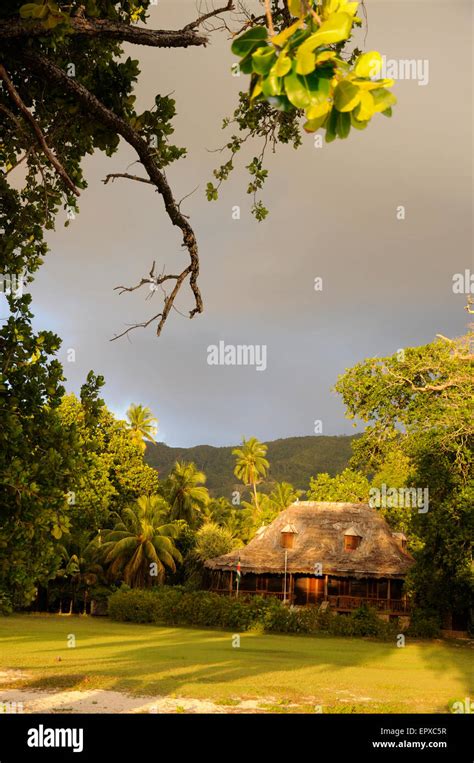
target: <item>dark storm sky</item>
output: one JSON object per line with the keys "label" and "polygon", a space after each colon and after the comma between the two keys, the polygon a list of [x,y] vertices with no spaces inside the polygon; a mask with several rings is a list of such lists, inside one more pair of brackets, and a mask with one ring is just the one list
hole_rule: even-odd
{"label": "dark storm sky", "polygon": [[[232,113],[239,89],[247,87],[246,77],[231,77],[232,54],[224,34],[214,34],[209,48],[172,51],[127,47],[127,53],[140,60],[139,108],[151,107],[155,93],[174,93],[177,103],[175,143],[188,146],[188,157],[168,169],[168,177],[178,198],[201,186],[183,205],[199,238],[204,313],[190,321],[174,311],[159,340],[150,327],[112,344],[109,339],[128,325],[158,312],[157,299],[144,301],[145,292],[121,296],[112,290],[118,283],[132,284],[147,273],[153,259],[173,272],[185,263],[177,230],[170,226],[159,197],[148,186],[123,180],[104,186],[101,181],[108,172],[124,171],[135,156],[124,147],[111,160],[99,154],[86,161],[89,189],[82,194],[80,216],[50,237],[51,252],[33,288],[37,327],[55,329],[63,338],[62,358],[70,390],[77,391],[90,368],[106,376],[105,401],[120,416],[131,401],[149,405],[160,421],[159,439],[171,445],[232,444],[245,435],[264,439],[313,434],[313,420],[322,419],[324,435],[352,432],[341,402],[331,390],[339,374],[359,360],[430,341],[437,332],[458,336],[466,323],[465,296],[452,294],[452,274],[473,268],[471,245],[471,119],[470,2],[380,2],[368,0],[369,27],[365,50],[378,49],[389,58],[429,60],[429,84],[421,86],[415,81],[399,81],[394,89],[399,101],[391,120],[376,116],[365,132],[352,132],[349,140],[314,148],[314,136],[305,136],[301,149],[283,148],[266,160],[270,172],[263,197],[272,214],[260,225],[250,216],[244,166],[259,150],[258,143],[239,159],[239,169],[223,188],[219,202],[209,204],[203,190],[221,156],[206,151],[223,145],[222,118]],[[208,366],[207,346],[218,342],[267,345],[267,368]],[[152,9],[150,26],[177,29],[196,16],[194,1],[160,2]],[[185,288],[176,305],[185,313],[192,303]],[[232,220],[232,206],[241,206],[241,220]],[[316,276],[323,278],[323,292],[313,291]],[[405,205],[406,220],[397,220],[396,208]],[[67,362],[66,349],[76,350],[76,362]]]}

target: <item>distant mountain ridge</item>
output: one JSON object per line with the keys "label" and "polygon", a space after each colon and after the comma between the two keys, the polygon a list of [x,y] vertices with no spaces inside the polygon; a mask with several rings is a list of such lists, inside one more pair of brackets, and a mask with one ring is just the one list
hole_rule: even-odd
{"label": "distant mountain ridge", "polygon": [[[268,443],[267,459],[271,463],[267,481],[258,486],[262,492],[269,492],[275,482],[285,481],[304,491],[308,488],[310,477],[322,472],[327,472],[332,476],[346,468],[352,454],[351,443],[357,435],[285,437]],[[206,484],[213,497],[223,496],[230,500],[234,490],[238,489],[242,492],[242,486],[233,474],[235,459],[231,451],[239,445],[218,447],[207,445],[200,445],[188,448],[171,447],[163,443],[147,443],[145,459],[148,464],[158,470],[160,476],[163,480],[169,473],[176,461],[194,462],[207,476]]]}

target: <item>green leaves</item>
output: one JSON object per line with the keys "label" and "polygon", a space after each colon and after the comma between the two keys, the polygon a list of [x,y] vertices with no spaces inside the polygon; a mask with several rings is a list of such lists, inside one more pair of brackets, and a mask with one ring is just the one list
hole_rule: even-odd
{"label": "green leaves", "polygon": [[353,20],[349,14],[345,13],[334,13],[329,16],[328,20],[323,22],[317,31],[312,35],[302,44],[301,49],[312,52],[319,46],[337,43],[341,42],[349,37],[351,32]]}
{"label": "green leaves", "polygon": [[290,102],[297,108],[304,109],[310,105],[310,96],[308,91],[305,86],[304,80],[293,71],[286,76],[284,81],[286,93]]}
{"label": "green leaves", "polygon": [[372,78],[379,75],[382,65],[382,56],[376,51],[372,51],[361,55],[357,60],[355,65],[354,72],[358,77],[367,78]]}
{"label": "green leaves", "polygon": [[278,34],[272,37],[271,40],[272,45],[280,47],[283,47],[288,40],[301,26],[301,22],[298,21],[290,26],[284,29]]}
{"label": "green leaves", "polygon": [[48,8],[46,4],[40,3],[28,3],[20,7],[20,17],[24,19],[28,18],[43,19],[48,15]]}
{"label": "green leaves", "polygon": [[69,15],[61,10],[53,0],[40,0],[39,2],[27,3],[19,8],[20,17],[24,19],[33,19],[42,21],[45,29],[51,29],[63,22],[69,20]]}
{"label": "green leaves", "polygon": [[243,58],[261,46],[267,40],[268,34],[266,27],[260,26],[256,26],[244,32],[244,33],[233,41],[231,48],[233,54]]}
{"label": "green leaves", "polygon": [[293,71],[284,78],[285,90],[289,100],[297,108],[306,109],[311,106],[323,103],[328,98],[330,87],[330,81],[326,78],[320,77],[315,73],[306,76],[297,74],[296,71]]}
{"label": "green leaves", "polygon": [[[297,0],[288,0],[288,10],[297,20],[282,28],[272,37],[268,37],[265,27],[257,27],[247,31],[232,44],[232,51],[243,57],[241,69],[257,75],[252,81],[251,102],[256,103],[266,100],[274,109],[288,113],[292,110],[304,111],[307,120],[304,124],[305,131],[312,132],[326,126],[326,139],[329,143],[337,137],[343,139],[349,136],[351,125],[363,130],[374,114],[379,112],[389,116],[396,99],[386,88],[393,86],[393,80],[372,80],[380,71],[383,60],[379,52],[373,51],[359,55],[353,66],[341,56],[340,45],[350,37],[353,24],[361,22],[355,15],[358,3],[345,0],[324,0],[318,8],[322,21],[317,27],[317,19],[310,14],[308,5]],[[214,198],[210,189],[208,196]]]}
{"label": "green leaves", "polygon": [[261,83],[263,94],[267,97],[277,96],[282,94],[282,78],[276,76],[274,73],[270,72],[270,74],[264,79],[262,79]]}
{"label": "green leaves", "polygon": [[312,133],[317,131],[320,127],[324,125],[328,117],[328,113],[330,108],[328,104],[328,109],[323,113],[318,116],[314,117],[306,122],[303,126],[306,132]]}
{"label": "green leaves", "polygon": [[291,15],[295,17],[300,18],[304,15],[304,5],[302,0],[287,0],[288,9]]}
{"label": "green leaves", "polygon": [[297,65],[296,66],[296,70],[298,74],[308,74],[314,71],[316,58],[314,52],[308,50],[306,51],[299,48],[296,58]]}
{"label": "green leaves", "polygon": [[359,90],[359,103],[355,111],[355,115],[357,120],[364,121],[370,120],[375,112],[375,102],[373,97],[371,93],[363,90]]}
{"label": "green leaves", "polygon": [[289,73],[292,68],[292,61],[290,57],[284,53],[281,53],[278,58],[272,69],[272,74],[273,74],[279,77],[282,77]]}
{"label": "green leaves", "polygon": [[383,112],[388,109],[397,102],[396,97],[389,91],[385,88],[381,88],[379,89],[373,90],[371,94],[374,100],[374,108],[375,112]]}
{"label": "green leaves", "polygon": [[277,59],[275,51],[271,47],[267,46],[256,50],[252,55],[252,66],[254,71],[259,74],[264,75],[268,74]]}
{"label": "green leaves", "polygon": [[349,81],[347,80],[343,80],[336,86],[334,93],[334,103],[339,112],[350,112],[360,103],[360,89]]}
{"label": "green leaves", "polygon": [[214,185],[212,182],[208,182],[206,188],[206,196],[208,201],[213,201],[218,199],[218,190]]}
{"label": "green leaves", "polygon": [[336,133],[339,138],[343,139],[347,138],[350,132],[351,125],[351,121],[350,114],[341,112],[337,114],[336,129]]}

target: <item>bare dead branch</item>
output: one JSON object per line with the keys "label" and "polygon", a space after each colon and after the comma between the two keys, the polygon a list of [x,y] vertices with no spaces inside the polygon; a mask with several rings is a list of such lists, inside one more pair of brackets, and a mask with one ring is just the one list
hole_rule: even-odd
{"label": "bare dead branch", "polygon": [[150,319],[144,322],[132,325],[122,332],[114,336],[111,341],[114,341],[123,337],[129,334],[129,332],[138,328],[146,328],[163,315],[159,313],[150,318]]}
{"label": "bare dead branch", "polygon": [[189,23],[185,27],[184,26],[182,32],[192,30],[198,27],[206,21],[216,16],[221,13],[233,11],[235,8],[233,0],[229,0],[227,5],[203,14],[194,21]]}
{"label": "bare dead branch", "polygon": [[110,173],[106,177],[102,182],[106,185],[110,180],[114,181],[117,178],[123,178],[145,183],[149,184],[153,184],[149,178],[144,178],[126,173]]}
{"label": "bare dead branch", "polygon": [[[128,334],[132,331],[138,328],[145,328],[155,321],[160,318],[157,328],[157,335],[159,336],[170,311],[174,306],[174,301],[183,282],[189,274],[193,275],[191,264],[178,276],[166,276],[156,280],[159,282],[173,278],[177,279],[175,285],[170,295],[165,296],[164,307],[162,312],[158,313],[148,320],[141,323],[133,324],[119,334],[113,337],[111,341],[114,341]],[[196,308],[190,312],[189,316],[191,319],[195,313],[203,311]],[[126,289],[126,291],[132,291],[139,286]],[[148,283],[146,279],[141,279]]]}
{"label": "bare dead branch", "polygon": [[120,286],[114,287],[114,290],[118,291],[120,294],[128,292],[132,292],[148,284],[154,292],[155,288],[168,280],[177,280],[181,274],[176,275],[174,274],[170,274],[159,276],[154,276],[154,271],[155,261],[149,276],[142,278],[139,283],[132,287]]}
{"label": "bare dead branch", "polygon": [[77,197],[81,194],[71,179],[62,165],[47,144],[45,137],[39,125],[34,117],[24,103],[9,77],[4,65],[0,63],[0,77],[3,81],[8,92],[12,100],[34,132],[37,140],[42,150],[64,183]]}

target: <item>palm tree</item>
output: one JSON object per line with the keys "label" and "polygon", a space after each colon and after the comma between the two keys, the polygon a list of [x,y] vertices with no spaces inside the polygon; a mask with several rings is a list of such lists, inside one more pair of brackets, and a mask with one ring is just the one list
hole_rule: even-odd
{"label": "palm tree", "polygon": [[237,461],[234,471],[234,475],[246,485],[250,485],[253,491],[255,507],[259,508],[258,498],[256,486],[266,474],[269,467],[269,463],[265,457],[267,450],[267,446],[254,437],[247,441],[243,438],[242,447],[233,450],[232,454],[237,457]]}
{"label": "palm tree", "polygon": [[131,404],[126,413],[128,421],[127,427],[131,433],[133,439],[140,447],[144,451],[146,447],[144,439],[153,442],[158,429],[157,425],[159,421],[153,415],[150,408],[141,405]]}
{"label": "palm tree", "polygon": [[[56,575],[57,579],[66,581],[71,580],[76,576],[79,571],[79,564],[77,555],[69,552],[65,546],[59,546],[59,548],[62,559],[63,566],[58,571]],[[60,588],[59,595],[59,609],[58,614],[63,614],[62,610],[63,596],[63,592]],[[72,615],[74,600],[74,593],[71,593],[69,615]]]}
{"label": "palm tree", "polygon": [[268,496],[270,507],[275,512],[275,516],[282,511],[289,507],[293,503],[299,499],[304,492],[303,490],[297,489],[291,484],[283,481],[275,484]]}
{"label": "palm tree", "polygon": [[[63,560],[63,565],[57,574],[57,579],[70,581],[70,605],[69,614],[72,614],[76,604],[76,599],[78,591],[82,588],[84,595],[83,610],[83,614],[86,614],[89,591],[90,587],[96,584],[100,576],[103,571],[101,566],[96,564],[92,554],[93,548],[93,542],[84,549],[84,540],[82,544],[74,543],[68,547],[64,546],[58,546]],[[59,614],[62,614],[62,595],[60,592],[60,599]]]}
{"label": "palm tree", "polygon": [[171,518],[175,520],[184,520],[193,527],[209,502],[209,493],[204,484],[206,480],[205,474],[197,469],[195,463],[176,462],[167,480],[167,499],[171,509]]}
{"label": "palm tree", "polygon": [[220,526],[226,525],[226,520],[233,508],[227,499],[223,497],[217,498],[210,498],[209,501],[202,511],[201,516],[204,523],[213,522]]}
{"label": "palm tree", "polygon": [[[179,533],[179,528],[173,523],[163,523],[165,513],[164,500],[158,496],[141,496],[132,507],[123,510],[121,519],[112,530],[103,531],[99,553],[112,578],[123,577],[124,582],[131,587],[148,587],[154,583],[163,581],[166,568],[174,572],[176,568],[176,562],[182,561],[181,555],[173,542]],[[154,577],[150,572],[151,564],[155,564],[157,573]]]}
{"label": "palm tree", "polygon": [[268,494],[258,494],[259,504],[258,511],[250,504],[243,502],[244,514],[244,520],[248,521],[248,529],[252,536],[261,525],[269,525],[277,517],[279,513],[287,508],[298,499],[305,491],[297,489],[288,482],[281,482],[274,485],[272,491]]}

